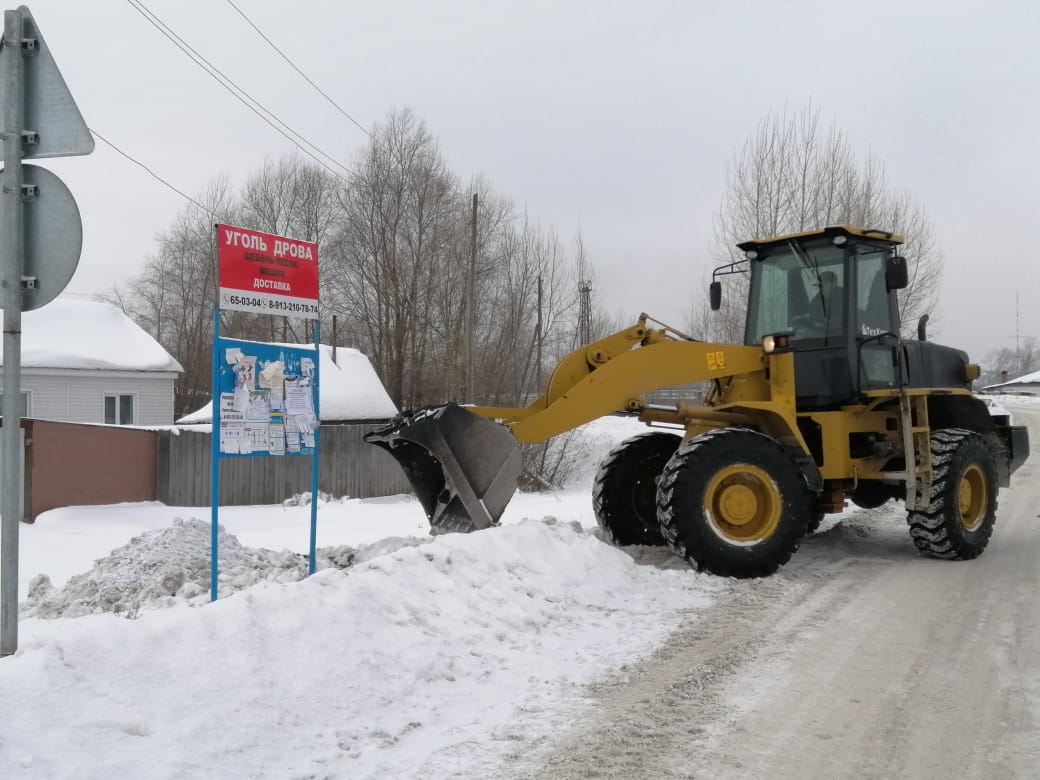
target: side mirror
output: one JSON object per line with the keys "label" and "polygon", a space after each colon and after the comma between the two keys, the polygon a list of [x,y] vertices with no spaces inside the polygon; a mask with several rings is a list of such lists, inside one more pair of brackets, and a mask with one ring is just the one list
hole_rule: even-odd
{"label": "side mirror", "polygon": [[902,256],[894,255],[888,258],[886,263],[885,272],[886,286],[888,291],[905,289],[908,285],[908,271],[905,259]]}
{"label": "side mirror", "polygon": [[721,306],[721,297],[722,293],[721,282],[717,281],[713,281],[710,285],[709,292],[711,310],[718,311]]}

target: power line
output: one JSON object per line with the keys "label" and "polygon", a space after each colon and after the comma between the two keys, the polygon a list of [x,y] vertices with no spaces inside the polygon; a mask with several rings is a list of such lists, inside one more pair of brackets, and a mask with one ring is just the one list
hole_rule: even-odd
{"label": "power line", "polygon": [[[185,41],[139,0],[126,0],[147,21],[161,33],[198,66],[225,88],[228,92],[275,130],[292,143],[301,151],[332,174],[343,180],[344,176],[334,170],[310,151],[300,144],[300,141],[309,146],[345,172],[349,173],[349,169],[340,163],[282,120],[248,93]],[[282,126],[278,127],[268,116]]]}
{"label": "power line", "polygon": [[119,154],[143,169],[150,175],[168,188],[206,212],[216,219],[220,219],[217,214],[164,179],[143,163],[118,147],[92,128],[88,128],[92,134]]}
{"label": "power line", "polygon": [[[298,148],[331,173],[340,176],[309,151],[301,146],[297,139],[310,147],[346,172],[349,170],[282,120],[272,111],[258,101],[189,44],[168,26],[153,12],[139,0],[128,0],[129,4],[189,58],[254,113]],[[268,116],[280,124],[282,129],[271,122]],[[285,131],[290,133],[297,138],[291,137]]]}
{"label": "power line", "polygon": [[331,97],[324,91],[295,64],[232,0],[227,0],[228,4],[251,26],[257,34],[275,50],[297,73],[346,118],[373,140],[375,139],[371,132],[362,125],[347,112]]}

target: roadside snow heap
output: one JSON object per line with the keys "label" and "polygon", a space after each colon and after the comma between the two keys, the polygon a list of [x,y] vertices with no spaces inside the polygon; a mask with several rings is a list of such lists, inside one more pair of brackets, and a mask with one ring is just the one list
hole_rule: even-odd
{"label": "roadside snow heap", "polygon": [[[111,612],[135,618],[141,608],[161,608],[184,604],[199,606],[210,602],[210,523],[197,519],[177,519],[170,527],[141,534],[97,561],[89,572],[73,576],[63,587],[55,589],[47,575],[39,575],[30,582],[26,599],[21,608],[21,617],[66,618]],[[303,580],[308,574],[307,556],[287,551],[247,548],[221,526],[218,531],[220,595],[226,596],[262,582],[281,583]],[[396,549],[418,545],[428,540],[414,538],[389,538],[357,548],[345,546],[318,549],[317,568],[345,568]]]}

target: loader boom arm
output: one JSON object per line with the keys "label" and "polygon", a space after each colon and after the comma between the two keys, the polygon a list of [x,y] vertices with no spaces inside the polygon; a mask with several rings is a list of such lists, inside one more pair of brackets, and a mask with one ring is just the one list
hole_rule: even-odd
{"label": "loader boom arm", "polygon": [[468,411],[499,422],[509,428],[518,441],[525,443],[540,442],[606,415],[623,411],[638,411],[642,406],[638,396],[653,390],[708,380],[747,374],[765,369],[766,357],[760,348],[675,338],[668,329],[649,329],[643,313],[637,324],[573,351],[557,364],[542,395],[526,407],[468,407]]}
{"label": "loader boom arm", "polygon": [[[642,314],[636,324],[576,350],[564,358],[553,371],[542,395],[526,407],[462,407],[452,404],[404,412],[389,426],[366,434],[365,440],[390,453],[402,465],[425,511],[433,532],[478,530],[496,524],[516,488],[522,467],[519,444],[540,442],[614,412],[640,412],[645,405],[639,396],[649,391],[707,380],[766,374],[767,358],[760,348],[695,341],[667,328],[647,328],[648,315]],[[746,396],[733,411],[700,408],[700,416],[709,411],[712,419],[732,422],[745,419],[746,410],[760,404],[763,399]],[[793,419],[786,421],[785,431],[795,428]],[[754,388],[768,387],[768,383],[754,382]],[[789,396],[793,418],[793,388]]]}

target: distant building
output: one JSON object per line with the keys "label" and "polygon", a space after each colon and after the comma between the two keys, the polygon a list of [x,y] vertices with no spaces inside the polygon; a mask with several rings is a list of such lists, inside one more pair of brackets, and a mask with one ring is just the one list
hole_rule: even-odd
{"label": "distant building", "polygon": [[[22,416],[38,419],[69,422],[150,426],[172,424],[174,412],[174,382],[183,368],[159,343],[113,304],[58,298],[45,306],[22,314],[21,363]],[[3,356],[0,350],[0,377],[2,373]]]}
{"label": "distant building", "polygon": [[1040,395],[1040,371],[1031,373],[1008,381],[1006,371],[1001,371],[1001,382],[984,387],[981,391],[987,393],[1007,394]]}

